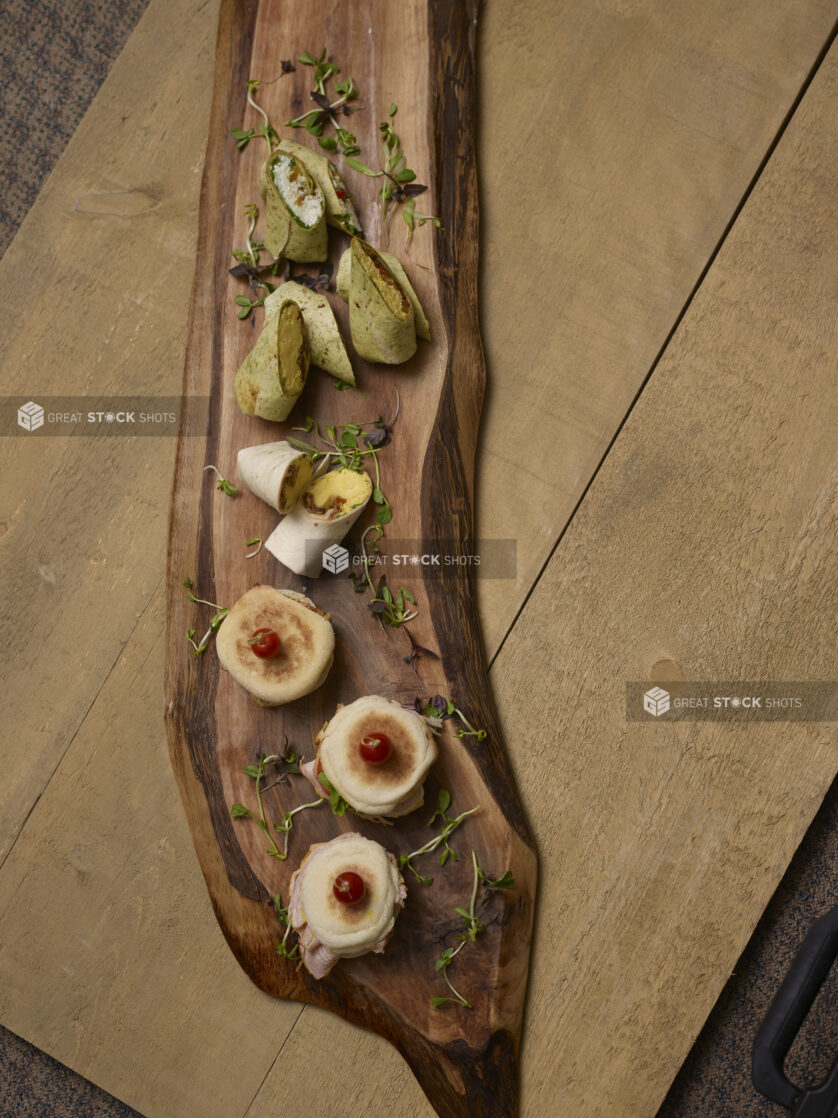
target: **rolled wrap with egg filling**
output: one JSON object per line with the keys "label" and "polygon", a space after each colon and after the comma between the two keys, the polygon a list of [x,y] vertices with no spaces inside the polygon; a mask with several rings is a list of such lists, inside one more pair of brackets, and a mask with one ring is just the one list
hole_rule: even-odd
{"label": "rolled wrap with egg filling", "polygon": [[299,305],[287,299],[275,316],[265,322],[256,343],[237,371],[234,386],[237,401],[242,412],[275,422],[285,421],[304,388],[309,368],[310,355],[305,326]]}
{"label": "rolled wrap with egg filling", "polygon": [[[370,952],[382,953],[392,935],[396,917],[404,904],[407,891],[394,856],[378,843],[350,831],[327,842],[312,845],[291,878],[288,912],[290,925],[298,934],[302,962],[315,978],[324,978],[341,958],[354,958]],[[335,894],[336,879],[346,873],[357,874],[363,884],[363,896],[353,903],[345,904]]]}
{"label": "rolled wrap with egg filling", "polygon": [[326,156],[292,140],[283,139],[278,146],[279,151],[289,154],[302,161],[317,183],[324,196],[327,223],[342,230],[351,236],[362,234],[362,229],[353,200],[335,164]]}
{"label": "rolled wrap with egg filling", "polygon": [[408,360],[417,349],[414,309],[399,284],[377,251],[358,237],[352,240],[349,290],[350,328],[353,343],[358,354],[368,361],[389,364],[400,364]]}
{"label": "rolled wrap with egg filling", "polygon": [[372,482],[367,472],[342,468],[325,473],[310,483],[303,492],[297,505],[280,523],[264,543],[264,547],[289,569],[295,573],[313,578],[318,577],[323,567],[322,554],[328,547],[341,542],[366,507],[372,493]]}
{"label": "rolled wrap with egg filling", "polygon": [[300,495],[312,479],[313,467],[309,455],[293,447],[285,440],[241,449],[237,456],[237,472],[239,480],[255,495],[281,513],[286,514],[296,505]]}
{"label": "rolled wrap with egg filling", "polygon": [[[414,310],[415,330],[418,337],[430,341],[431,339],[430,325],[416,293],[401,263],[394,254],[381,251],[380,256],[398,283]],[[348,247],[340,257],[336,278],[336,290],[338,295],[344,302],[348,302],[349,296],[352,252]]]}
{"label": "rolled wrap with egg filling", "polygon": [[265,246],[274,256],[298,262],[322,262],[327,258],[328,246],[324,195],[303,160],[280,150],[271,156],[263,165],[260,183],[260,193],[266,204]]}
{"label": "rolled wrap with egg filling", "polygon": [[290,298],[299,306],[305,322],[311,362],[331,375],[353,386],[355,379],[350,360],[328,298],[321,291],[313,291],[301,284],[291,280],[280,285],[264,302],[266,322],[276,315],[284,302]]}

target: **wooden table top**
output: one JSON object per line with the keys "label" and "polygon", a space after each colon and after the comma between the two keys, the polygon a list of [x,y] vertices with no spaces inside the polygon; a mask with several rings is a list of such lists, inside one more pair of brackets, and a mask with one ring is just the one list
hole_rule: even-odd
{"label": "wooden table top", "polygon": [[[478,535],[518,540],[517,580],[478,583],[485,647],[512,762],[540,851],[540,888],[522,1058],[522,1115],[654,1114],[838,768],[832,725],[628,724],[624,686],[629,679],[838,679],[834,634],[836,489],[835,299],[838,54],[828,43],[836,9],[822,0],[729,3],[491,1],[479,18],[480,303],[490,385],[478,447]],[[255,1118],[293,1108],[294,1116],[433,1114],[399,1055],[383,1041],[316,1009],[266,998],[240,972],[214,920],[169,767],[162,716],[165,544],[174,439],[14,439],[0,443],[0,561],[7,657],[0,799],[0,1022],[152,1118]],[[179,395],[195,243],[198,189],[207,127],[217,1],[153,0],[2,262],[0,280],[7,327],[0,338],[5,392],[32,395]],[[509,168],[526,162],[526,199]],[[325,1050],[330,1074],[311,1074]]]}

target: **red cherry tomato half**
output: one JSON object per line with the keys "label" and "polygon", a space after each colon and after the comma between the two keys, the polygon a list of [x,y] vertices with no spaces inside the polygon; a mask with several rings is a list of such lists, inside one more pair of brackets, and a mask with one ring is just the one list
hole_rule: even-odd
{"label": "red cherry tomato half", "polygon": [[348,191],[341,189],[337,189],[336,192],[337,197],[342,200],[346,199],[348,196]]}
{"label": "red cherry tomato half", "polygon": [[275,631],[269,628],[260,628],[253,633],[248,643],[256,656],[262,659],[270,659],[276,657],[281,649],[281,640]]}
{"label": "red cherry tomato half", "polygon": [[337,900],[348,905],[355,904],[365,896],[365,886],[363,878],[354,871],[346,871],[336,876],[333,885],[333,893]]}
{"label": "red cherry tomato half", "polygon": [[380,764],[386,762],[392,754],[392,742],[386,734],[380,733],[372,733],[366,735],[361,741],[359,749],[361,757],[370,764]]}

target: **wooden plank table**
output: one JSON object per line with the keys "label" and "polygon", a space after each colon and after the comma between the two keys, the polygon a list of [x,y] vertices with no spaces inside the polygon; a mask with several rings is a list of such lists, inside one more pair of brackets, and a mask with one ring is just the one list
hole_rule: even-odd
{"label": "wooden plank table", "polygon": [[[624,682],[663,670],[691,678],[835,678],[836,654],[826,602],[836,591],[828,550],[835,523],[834,276],[836,57],[822,52],[836,14],[829,3],[588,4],[494,2],[481,14],[479,163],[483,240],[481,307],[491,386],[478,455],[478,527],[482,537],[518,539],[517,582],[480,584],[480,612],[511,757],[541,851],[541,894],[523,1053],[522,1115],[626,1113],[653,1114],[837,769],[831,728],[788,724],[735,734],[725,725],[657,727],[625,724]],[[166,757],[161,698],[165,524],[174,447],[167,439],[51,440],[1,445],[0,541],[7,650],[0,830],[0,1022],[149,1115],[271,1115],[292,1089],[296,1115],[432,1113],[417,1084],[387,1044],[314,1009],[268,1000],[249,984],[227,951],[207,901]],[[153,1],[0,266],[7,329],[0,340],[6,392],[175,395],[179,390],[218,5]],[[523,220],[508,162],[537,151],[545,173]],[[310,1075],[311,1053],[329,1051],[331,1077]],[[30,637],[49,632],[49,657]]]}

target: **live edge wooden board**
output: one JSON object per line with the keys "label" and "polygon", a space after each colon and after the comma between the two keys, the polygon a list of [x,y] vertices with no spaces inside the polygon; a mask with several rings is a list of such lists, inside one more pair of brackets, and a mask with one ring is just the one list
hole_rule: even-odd
{"label": "live edge wooden board", "polygon": [[[212,398],[205,424],[188,408],[181,426],[170,518],[167,615],[166,716],[171,757],[214,910],[235,957],[256,984],[270,994],[320,1005],[388,1038],[402,1052],[440,1116],[517,1114],[517,1063],[529,957],[536,872],[534,845],[509,771],[488,684],[469,568],[451,566],[427,576],[414,566],[400,583],[414,593],[418,615],[409,628],[416,641],[440,654],[417,661],[421,683],[404,659],[410,645],[403,630],[382,629],[344,574],[303,581],[265,552],[245,560],[245,540],[272,532],[277,514],[245,490],[232,499],[217,490],[210,462],[233,479],[238,448],[281,438],[310,414],[323,425],[393,416],[398,392],[402,404],[391,443],[380,456],[381,484],[394,510],[387,537],[421,542],[424,552],[455,546],[467,554],[473,541],[473,487],[476,438],[485,380],[477,310],[478,223],[474,152],[476,3],[447,2],[286,3],[224,0],[220,17],[210,129],[201,193],[198,243],[184,378],[184,396]],[[432,336],[403,367],[369,366],[350,351],[361,392],[334,390],[332,379],[315,368],[288,424],[276,425],[240,414],[233,392],[233,375],[261,328],[262,310],[238,321],[233,297],[247,290],[228,274],[232,249],[245,243],[245,206],[258,201],[258,172],[268,148],[260,138],[239,152],[230,130],[261,122],[245,99],[248,78],[263,79],[257,97],[281,135],[315,142],[281,125],[310,107],[311,68],[280,76],[282,60],[323,48],[358,85],[364,110],[349,118],[366,162],[379,167],[379,124],[393,102],[399,106],[395,123],[410,165],[429,187],[418,208],[440,217],[446,230],[418,229],[405,259],[405,226],[398,213],[383,227],[374,180],[346,171],[369,241],[402,257],[431,322]],[[286,863],[267,856],[263,834],[251,821],[230,819],[232,802],[253,803],[253,781],[241,771],[261,753],[281,752],[285,740],[310,759],[316,732],[337,706],[371,692],[406,702],[439,694],[451,696],[487,739],[457,738],[447,722],[422,809],[389,828],[321,808],[296,815]],[[282,930],[270,899],[278,891],[287,902],[290,876],[311,844],[356,829],[397,853],[415,850],[433,835],[427,826],[440,785],[452,792],[454,814],[481,805],[453,836],[460,860],[439,868],[435,854],[419,862],[435,883],[423,887],[406,871],[409,895],[385,954],[343,961],[322,982],[276,954]],[[303,591],[332,616],[337,636],[336,661],[326,684],[308,698],[277,709],[261,709],[220,669],[213,648],[196,657],[185,639],[188,627],[203,632],[213,611],[189,602],[183,583],[190,576],[199,597],[228,607],[257,582]],[[432,1007],[432,996],[448,992],[434,962],[462,928],[454,907],[467,905],[472,882],[471,849],[490,877],[512,870],[516,888],[493,897],[483,912],[487,931],[458,954],[450,976],[475,1008]],[[264,795],[269,819],[311,798],[311,788],[301,777]],[[330,228],[330,260],[335,266],[348,238]],[[329,295],[348,339],[346,307]],[[328,1075],[328,1055],[322,1054],[315,1067]],[[372,507],[352,536],[371,520]]]}

